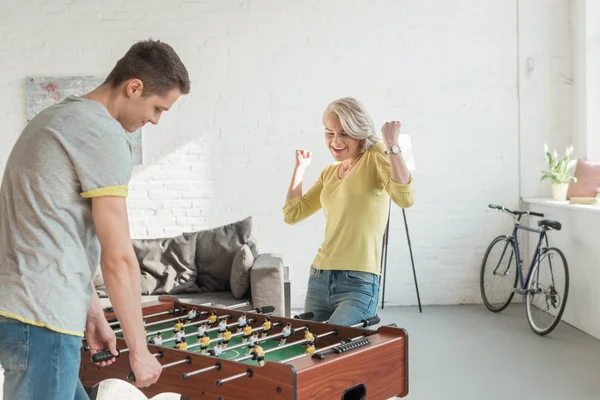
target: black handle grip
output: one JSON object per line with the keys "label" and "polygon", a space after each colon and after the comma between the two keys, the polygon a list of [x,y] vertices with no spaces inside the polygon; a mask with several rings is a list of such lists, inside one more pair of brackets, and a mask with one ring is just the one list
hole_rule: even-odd
{"label": "black handle grip", "polygon": [[503,207],[498,205],[491,204],[490,203],[488,207],[492,209],[499,210],[503,210]]}
{"label": "black handle grip", "polygon": [[314,313],[309,311],[309,312],[302,313],[294,316],[295,319],[308,320],[312,320],[314,317]]}
{"label": "black handle grip", "polygon": [[130,382],[134,383],[135,381],[135,374],[134,376],[133,372],[129,372],[127,376],[127,380]]}
{"label": "black handle grip", "polygon": [[349,351],[360,347],[365,346],[371,343],[368,338],[362,338],[357,340],[345,339],[342,344],[334,347],[333,349],[313,354],[312,358],[322,360],[328,355],[344,353]]}
{"label": "black handle grip", "polygon": [[364,323],[363,324],[363,327],[366,327],[376,325],[380,323],[380,319],[377,315],[372,317],[371,317],[360,322]]}
{"label": "black handle grip", "polygon": [[[102,351],[94,354],[91,358],[93,363],[98,363],[110,360],[114,357],[115,357],[110,351]],[[117,351],[118,355],[116,357],[120,355],[120,351],[118,349]]]}
{"label": "black handle grip", "polygon": [[265,307],[260,307],[255,309],[256,313],[272,313],[275,311],[275,307],[273,306],[263,306]]}
{"label": "black handle grip", "polygon": [[533,212],[529,211],[528,213],[529,215],[543,218],[544,216],[545,215],[541,213]]}

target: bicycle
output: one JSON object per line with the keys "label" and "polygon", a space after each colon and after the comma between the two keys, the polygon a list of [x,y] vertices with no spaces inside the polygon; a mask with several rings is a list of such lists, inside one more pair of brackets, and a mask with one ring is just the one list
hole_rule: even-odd
{"label": "bicycle", "polygon": [[[540,220],[537,224],[539,229],[521,225],[520,220],[523,215],[545,218],[543,214],[529,211],[512,211],[504,207],[490,204],[489,208],[512,215],[515,221],[513,230],[510,236],[502,235],[497,237],[491,242],[486,251],[481,265],[480,288],[484,303],[489,310],[497,313],[505,309],[511,302],[515,293],[521,294],[526,305],[527,316],[530,327],[537,334],[543,336],[554,330],[561,318],[566,305],[569,289],[569,277],[567,260],[562,251],[555,247],[549,247],[547,232],[552,230],[561,231],[561,222],[545,219]],[[521,253],[517,234],[519,230],[540,234],[538,239],[527,276],[523,274]],[[497,294],[492,290],[498,282],[502,286]],[[498,257],[497,251],[501,252]],[[504,267],[503,261],[507,263]]]}

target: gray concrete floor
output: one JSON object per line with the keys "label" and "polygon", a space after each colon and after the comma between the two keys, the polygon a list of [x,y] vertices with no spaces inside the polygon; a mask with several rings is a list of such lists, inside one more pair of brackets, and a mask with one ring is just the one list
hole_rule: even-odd
{"label": "gray concrete floor", "polygon": [[[546,337],[538,337],[529,328],[523,306],[515,304],[500,314],[494,314],[486,310],[484,306],[425,306],[421,315],[416,307],[387,307],[379,312],[383,324],[395,323],[409,332],[409,395],[405,398],[413,400],[591,400],[600,399],[600,341],[562,322],[553,333]],[[2,378],[0,374],[0,399]]]}
{"label": "gray concrete floor", "polygon": [[409,336],[409,395],[405,398],[413,400],[507,400],[577,400],[600,399],[600,341],[564,323],[560,323],[552,333],[545,337],[535,335],[528,326],[524,306],[515,304],[499,314],[490,313],[483,305],[424,307],[421,315],[416,307],[387,307],[379,312],[383,324],[395,322],[398,326],[407,329]]}

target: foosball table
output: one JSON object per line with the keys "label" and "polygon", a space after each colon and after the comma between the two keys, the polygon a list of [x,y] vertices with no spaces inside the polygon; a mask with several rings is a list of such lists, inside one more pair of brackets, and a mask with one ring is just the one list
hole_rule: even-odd
{"label": "foosball table", "polygon": [[[203,399],[240,400],[244,399],[321,400],[388,399],[395,396],[404,397],[408,394],[408,337],[406,331],[393,325],[381,326],[376,330],[365,328],[379,323],[379,317],[371,318],[351,327],[311,321],[311,313],[285,318],[272,315],[273,307],[246,310],[248,303],[219,308],[211,303],[198,305],[181,302],[172,297],[161,297],[157,302],[143,304],[144,323],[150,350],[163,366],[162,374],[156,383],[141,391],[148,397],[165,392],[174,392],[192,400]],[[113,358],[108,352],[97,353],[92,357],[83,341],[80,380],[88,390],[101,381],[111,378],[135,381],[129,365],[127,346],[114,313],[105,309],[105,316],[115,331],[119,355],[114,363],[101,368],[94,363]],[[155,340],[159,332],[161,340]]]}

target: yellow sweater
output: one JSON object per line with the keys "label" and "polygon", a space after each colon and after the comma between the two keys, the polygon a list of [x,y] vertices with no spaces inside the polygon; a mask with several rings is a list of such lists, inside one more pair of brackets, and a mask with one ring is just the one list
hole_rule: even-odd
{"label": "yellow sweater", "polygon": [[314,268],[329,270],[353,270],[380,274],[380,251],[388,215],[388,200],[390,196],[394,203],[403,208],[409,208],[414,202],[414,193],[412,177],[410,182],[405,185],[394,182],[391,178],[390,164],[383,143],[378,143],[362,156],[343,179],[338,177],[339,162],[332,163],[322,171],[318,180],[303,196],[292,199],[283,206],[284,221],[289,224],[295,224],[312,215],[322,208],[326,219],[325,237],[313,263]]}

